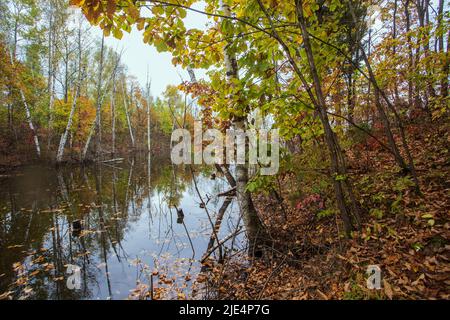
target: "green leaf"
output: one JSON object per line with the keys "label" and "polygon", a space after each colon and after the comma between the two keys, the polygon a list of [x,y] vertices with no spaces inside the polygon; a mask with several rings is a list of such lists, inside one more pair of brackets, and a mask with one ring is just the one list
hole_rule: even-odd
{"label": "green leaf", "polygon": [[186,17],[187,13],[186,14],[186,10],[185,10],[181,8],[180,7],[179,12],[180,16],[182,19]]}
{"label": "green leaf", "polygon": [[375,218],[380,219],[383,217],[383,211],[379,209],[375,208],[376,209],[371,209],[370,211],[370,215],[374,216]]}
{"label": "green leaf", "polygon": [[114,28],[113,31],[113,36],[118,39],[120,40],[121,38],[122,40],[123,34],[122,30],[118,29],[119,28]]}
{"label": "green leaf", "polygon": [[154,6],[152,9],[152,13],[156,15],[162,15],[164,13],[164,9],[160,6]]}

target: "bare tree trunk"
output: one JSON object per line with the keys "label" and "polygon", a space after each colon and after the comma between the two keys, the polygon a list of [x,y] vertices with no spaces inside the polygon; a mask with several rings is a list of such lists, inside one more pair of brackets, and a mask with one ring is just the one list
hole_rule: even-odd
{"label": "bare tree trunk", "polygon": [[110,99],[111,109],[111,121],[112,133],[111,131],[112,137],[112,155],[114,156],[116,152],[116,100],[115,102],[116,96],[116,83],[117,69],[119,65],[119,59],[118,59],[114,68],[113,73],[111,78],[112,80],[111,95]]}
{"label": "bare tree trunk", "polygon": [[73,97],[73,100],[69,117],[65,130],[61,137],[57,153],[56,160],[57,163],[61,163],[63,158],[64,153],[64,149],[66,144],[69,133],[70,132],[73,120],[73,117],[75,113],[76,106],[79,89],[79,87],[77,84],[75,93]]}
{"label": "bare tree trunk", "polygon": [[98,75],[97,90],[97,106],[96,111],[95,134],[95,152],[97,157],[98,157],[100,153],[101,143],[101,109],[102,101],[101,97],[102,81],[103,66],[104,52],[104,36],[102,36],[100,52],[100,58]]}
{"label": "bare tree trunk", "polygon": [[[428,58],[429,56],[429,41],[428,36],[429,32],[424,30],[422,30],[423,34],[421,38],[419,37],[418,39],[423,46],[424,53],[425,57],[425,72],[427,76],[426,82],[427,90],[427,98],[434,98],[436,95],[433,85],[432,81],[431,66]],[[419,23],[419,25],[422,29],[428,26],[428,9],[430,0],[417,0],[416,5]],[[430,110],[427,102],[426,106],[426,110],[430,115]]]}
{"label": "bare tree trunk", "polygon": [[442,90],[444,90],[442,94],[444,98],[447,98],[448,96],[449,83],[448,78],[449,78],[450,60],[450,30],[447,35],[447,49],[445,58],[444,69],[444,80],[442,85],[444,89]]}
{"label": "bare tree trunk", "polygon": [[51,132],[53,120],[53,116],[54,94],[54,81],[53,58],[53,11],[51,7],[51,11],[49,19],[48,43],[48,82],[49,104],[49,108],[48,129],[49,131],[47,139],[47,149],[49,151],[52,138]]}
{"label": "bare tree trunk", "polygon": [[13,43],[12,54],[15,59],[17,52],[18,32],[18,18],[15,19],[14,28]]}
{"label": "bare tree trunk", "polygon": [[47,149],[49,149],[51,144],[52,138],[53,115],[54,105],[54,98],[55,84],[55,80],[54,76],[52,76],[51,83],[49,102],[49,113],[50,113],[48,122],[48,126],[49,132],[47,144]]}
{"label": "bare tree trunk", "polygon": [[24,104],[26,114],[26,118],[29,126],[33,134],[33,137],[37,155],[40,159],[41,155],[41,152],[40,145],[37,133],[32,121],[31,117],[31,113],[27,102],[23,92],[21,89],[20,92],[23,104]]}
{"label": "bare tree trunk", "polygon": [[[357,42],[361,49],[362,56],[368,70],[369,78],[374,85],[375,99],[375,103],[384,125],[385,133],[386,134],[391,148],[397,162],[404,172],[409,172],[411,173],[416,186],[416,192],[420,194],[420,188],[417,174],[409,146],[408,145],[402,122],[398,113],[385,94],[379,87],[376,79],[365,51],[360,42]],[[381,103],[381,97],[385,101],[389,109],[393,114],[400,133],[402,145],[408,159],[408,165],[401,155],[393,136],[391,128],[390,122]],[[356,18],[352,4],[350,0],[348,4],[353,19],[356,23]]]}
{"label": "bare tree trunk", "polygon": [[53,69],[52,71],[53,61],[53,55],[52,57],[53,52],[52,43],[53,43],[52,39],[53,33],[53,12],[50,13],[49,21],[48,40],[48,89],[49,93],[51,89],[51,83],[52,75]]}
{"label": "bare tree trunk", "polygon": [[[324,128],[326,141],[329,150],[331,161],[331,166],[333,177],[333,183],[335,191],[336,199],[344,225],[345,232],[348,236],[353,227],[350,216],[352,213],[359,227],[360,227],[360,220],[359,207],[353,194],[351,183],[345,180],[347,180],[345,159],[330,124],[328,119],[325,101],[315,64],[309,37],[303,13],[303,4],[301,0],[296,0],[295,4],[296,8],[297,22],[301,30],[305,50],[307,55],[310,71],[316,95],[312,91],[303,73],[293,57],[290,49],[286,43],[280,36],[274,25],[272,18],[260,0],[256,0],[269,22],[274,39],[277,40],[283,49],[295,73],[301,81],[318,114]],[[351,201],[352,209],[347,206],[345,199],[345,189]]]}
{"label": "bare tree trunk", "polygon": [[[414,61],[414,57],[413,52],[411,35],[409,34],[411,26],[410,18],[409,7],[410,0],[406,0],[404,4],[404,12],[406,23],[406,30],[405,30],[407,34],[408,56],[408,70],[407,74],[408,82],[408,103],[410,107],[413,106],[416,100],[414,98],[414,92],[413,83],[410,75],[413,69]],[[418,108],[417,104],[416,107]]]}
{"label": "bare tree trunk", "polygon": [[[375,104],[384,127],[385,133],[397,163],[401,168],[405,169],[409,168],[401,155],[398,147],[395,141],[391,128],[391,124],[387,115],[381,102],[381,94],[380,89],[377,83],[369,61],[364,49],[358,40],[358,46],[360,47],[362,56],[367,68],[370,81],[374,84]],[[348,3],[350,11],[354,22],[357,22],[353,7],[350,1]]]}
{"label": "bare tree trunk", "polygon": [[[393,24],[392,37],[394,41],[394,43],[392,49],[393,57],[395,62],[396,56],[396,47],[395,42],[397,35],[397,22],[398,0],[394,0],[393,22]],[[394,92],[395,100],[396,104],[398,104],[400,100],[399,92],[397,84],[397,76],[395,76],[394,81]]]}
{"label": "bare tree trunk", "polygon": [[11,134],[14,132],[13,123],[13,119],[12,112],[13,114],[12,104],[10,103],[8,103],[7,108],[8,113],[7,122],[8,127]]}
{"label": "bare tree trunk", "polygon": [[[99,113],[97,108],[96,116],[93,123],[92,123],[89,134],[87,139],[82,153],[81,160],[84,161],[86,160],[86,156],[89,149],[90,143],[92,139],[93,135],[94,137],[96,127],[99,121],[98,119]],[[117,71],[117,69],[120,63],[120,60],[121,56],[119,56],[116,61],[113,73],[109,78],[107,83],[106,83],[105,87],[109,87],[109,82],[113,80]],[[101,94],[98,100],[98,102],[97,106],[101,106],[106,95],[105,94]]]}
{"label": "bare tree trunk", "polygon": [[[127,95],[123,84],[122,82],[122,87],[124,103],[125,112],[128,126],[129,130],[130,137],[133,150],[135,147],[135,141],[131,124],[131,120],[130,119],[128,106],[127,99]],[[132,94],[132,89],[131,92]]]}
{"label": "bare tree trunk", "polygon": [[116,150],[116,119],[115,98],[116,85],[115,82],[115,78],[114,76],[113,80],[111,92],[111,118],[112,124],[111,122],[112,128],[112,154],[114,157]]}
{"label": "bare tree trunk", "polygon": [[[32,121],[30,109],[26,100],[23,90],[20,89],[20,93],[23,105],[24,105],[26,117],[30,130],[32,131],[33,137],[34,142],[36,150],[36,153],[39,159],[41,156],[41,150],[38,136],[34,125]],[[10,57],[11,65],[14,66],[14,58],[13,51],[10,52]]]}
{"label": "bare tree trunk", "polygon": [[[326,107],[326,103],[319,76],[316,68],[311,44],[303,13],[303,4],[302,0],[296,0],[297,16],[303,39],[305,52],[308,60],[310,72],[313,82],[316,95],[316,108],[319,114],[320,119],[324,128],[326,142],[329,150],[331,161],[331,166],[333,174],[333,183],[337,202],[344,225],[345,233],[349,234],[353,227],[351,219],[351,215],[353,215],[359,227],[360,219],[359,207],[353,194],[352,187],[348,179],[345,159],[339,144],[329,122]],[[345,198],[345,192],[346,190],[352,204],[352,210],[347,206]]]}
{"label": "bare tree trunk", "polygon": [[68,39],[68,35],[66,35],[65,42],[65,56],[64,60],[65,68],[64,87],[64,102],[66,103],[68,102],[69,86],[69,65],[70,53]]}
{"label": "bare tree trunk", "polygon": [[151,81],[148,80],[148,74],[147,77],[147,83],[146,87],[147,95],[147,127],[147,149],[149,154],[151,151],[151,115],[150,111],[151,99],[151,92],[150,94],[151,86]]}
{"label": "bare tree trunk", "polygon": [[150,102],[147,102],[147,150],[149,154],[151,151],[151,127],[150,106]]}
{"label": "bare tree trunk", "polygon": [[353,122],[354,120],[354,110],[355,106],[354,87],[353,70],[348,74],[347,81],[347,99],[348,115],[348,119]]}
{"label": "bare tree trunk", "polygon": [[80,95],[82,76],[82,51],[81,30],[82,26],[81,21],[79,21],[77,42],[78,48],[78,70],[77,83],[75,87],[76,88],[72,99],[73,99],[71,109],[66,127],[64,132],[61,137],[59,145],[57,152],[56,161],[57,163],[61,163],[63,159],[64,151],[68,136],[70,135],[70,147],[72,147],[72,134],[71,129],[78,99]]}
{"label": "bare tree trunk", "polygon": [[[442,72],[443,72],[440,86],[442,99],[445,99],[448,95],[448,76],[449,62],[448,49],[445,53],[444,44],[443,19],[444,13],[444,0],[439,0],[438,17],[438,21],[437,26],[440,31],[438,38],[439,48],[439,52],[444,58],[444,63]],[[449,44],[447,41],[447,47]]]}
{"label": "bare tree trunk", "polygon": [[86,158],[90,143],[94,134],[95,130],[96,123],[97,121],[97,117],[96,117],[93,122],[90,129],[87,140],[86,141],[85,146],[84,146],[82,155],[81,160],[84,161],[86,160]]}
{"label": "bare tree trunk", "polygon": [[82,55],[83,51],[82,44],[82,20],[80,19],[79,18],[78,35],[77,39],[78,43],[78,74],[77,93],[76,97],[79,98],[80,96],[81,88],[82,74],[86,71],[83,71],[82,62]]}

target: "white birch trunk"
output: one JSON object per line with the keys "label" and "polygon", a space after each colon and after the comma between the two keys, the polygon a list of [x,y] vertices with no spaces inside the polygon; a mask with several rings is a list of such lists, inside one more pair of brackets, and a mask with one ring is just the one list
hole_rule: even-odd
{"label": "white birch trunk", "polygon": [[[256,253],[261,253],[260,249],[265,239],[265,232],[262,224],[258,216],[252,200],[251,195],[246,189],[248,181],[248,164],[246,160],[246,164],[236,164],[236,184],[237,198],[241,213],[245,226],[249,243],[249,254],[252,255]],[[230,42],[228,42],[224,49],[224,55],[227,79],[231,81],[238,78],[238,67],[235,55],[229,49]],[[233,127],[236,131],[241,130],[245,132],[247,125],[245,117],[239,118],[235,117],[233,121]],[[221,1],[221,6],[224,16],[232,17],[229,6]]]}
{"label": "white birch trunk", "polygon": [[[97,121],[98,114],[96,111],[96,116],[92,125],[87,139],[85,145],[83,149],[82,158],[83,162],[86,158],[87,152],[89,148],[91,140],[92,140],[98,120]],[[114,72],[109,78],[106,84],[106,87],[108,87],[110,82],[112,81],[114,77]],[[106,95],[102,94],[100,98],[100,105],[102,104],[104,99]],[[118,66],[120,61],[120,57],[116,62],[116,65],[115,70]],[[116,71],[117,70],[113,71],[116,72]]]}
{"label": "white birch trunk", "polygon": [[126,92],[122,82],[122,89],[123,93],[124,105],[126,116],[128,126],[129,130],[130,137],[132,144],[133,149],[135,146],[135,142],[131,124],[128,107],[128,105],[126,97]]}
{"label": "white birch trunk", "polygon": [[147,145],[148,153],[152,152],[151,151],[151,115],[150,110],[151,100],[150,89],[151,83],[149,82],[147,86]]}
{"label": "white birch trunk", "polygon": [[[22,101],[24,105],[26,116],[27,121],[30,128],[33,134],[33,137],[37,155],[40,159],[41,155],[41,152],[40,145],[37,133],[32,121],[31,114],[29,107],[22,89],[20,89],[20,93]],[[13,52],[10,52],[10,55],[11,65],[15,65],[14,64]]]}
{"label": "white birch trunk", "polygon": [[115,100],[115,79],[113,79],[112,89],[111,94],[111,111],[112,131],[112,153],[114,156],[115,152],[116,132],[116,119]]}
{"label": "white birch trunk", "polygon": [[102,95],[101,91],[102,85],[103,61],[104,57],[104,36],[102,36],[100,55],[100,61],[98,78],[97,89],[97,104],[96,111],[95,134],[95,152],[97,156],[99,155],[101,147],[101,115]]}
{"label": "white birch trunk", "polygon": [[31,117],[31,113],[28,105],[25,98],[24,94],[22,90],[20,90],[21,97],[25,108],[26,116],[27,121],[30,128],[33,134],[33,137],[37,155],[40,159],[41,156],[41,152],[40,145],[37,133],[32,121]]}
{"label": "white birch trunk", "polygon": [[74,97],[73,95],[73,100],[69,117],[65,130],[61,137],[58,149],[56,158],[56,162],[59,163],[61,162],[64,154],[64,150],[70,130],[72,125],[73,119],[75,112],[77,100],[79,88],[77,87]]}
{"label": "white birch trunk", "polygon": [[87,152],[89,148],[89,147],[93,134],[94,133],[97,120],[97,115],[92,125],[91,126],[89,134],[84,147],[83,150],[82,156],[82,160],[83,162],[86,158]]}
{"label": "white birch trunk", "polygon": [[49,131],[47,143],[47,149],[50,149],[51,140],[52,137],[51,132],[53,120],[54,93],[54,80],[53,57],[53,10],[50,15],[49,21],[48,46],[48,82],[49,104],[49,108],[48,129]]}

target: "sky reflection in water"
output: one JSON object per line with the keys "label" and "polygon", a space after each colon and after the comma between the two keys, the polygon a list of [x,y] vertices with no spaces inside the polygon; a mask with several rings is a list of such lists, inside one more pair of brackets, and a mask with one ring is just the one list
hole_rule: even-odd
{"label": "sky reflection in water", "polygon": [[[206,251],[211,233],[211,224],[204,209],[200,208],[200,203],[189,168],[174,167],[165,159],[152,159],[150,179],[148,173],[148,161],[143,159],[126,160],[120,164],[106,164],[96,167],[66,167],[59,170],[40,167],[31,167],[0,177],[0,294],[8,292],[12,298],[42,299],[126,299],[139,283],[144,287],[150,285],[150,276],[153,272],[154,288],[165,288],[157,291],[161,298],[189,297],[192,283],[201,268],[199,260]],[[213,221],[223,200],[213,196],[228,189],[226,181],[219,176],[214,180],[210,179],[211,168],[196,168],[196,182],[204,200],[210,197],[207,207]],[[238,221],[237,206],[234,200],[225,215],[220,231],[220,239],[236,230]],[[66,285],[66,273],[67,263],[81,266],[81,290],[69,290]],[[76,219],[83,222],[83,230],[79,232],[73,230],[73,223]],[[184,211],[183,223],[177,223],[177,212],[174,206]],[[236,246],[242,246],[240,238]]]}

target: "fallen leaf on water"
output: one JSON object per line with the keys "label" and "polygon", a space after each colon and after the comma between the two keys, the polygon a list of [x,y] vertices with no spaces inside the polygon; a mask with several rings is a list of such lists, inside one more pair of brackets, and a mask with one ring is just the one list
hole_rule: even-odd
{"label": "fallen leaf on water", "polygon": [[12,245],[7,247],[8,249],[17,248],[23,247],[25,245]]}
{"label": "fallen leaf on water", "polygon": [[22,291],[26,294],[28,294],[32,292],[34,290],[32,288],[28,287],[27,287]]}
{"label": "fallen leaf on water", "polygon": [[32,272],[31,271],[30,276],[34,276],[38,274],[39,274],[40,270],[36,270]]}
{"label": "fallen leaf on water", "polygon": [[11,296],[13,293],[13,291],[9,291],[5,292],[1,294],[0,295],[0,300],[10,299],[12,298]]}

